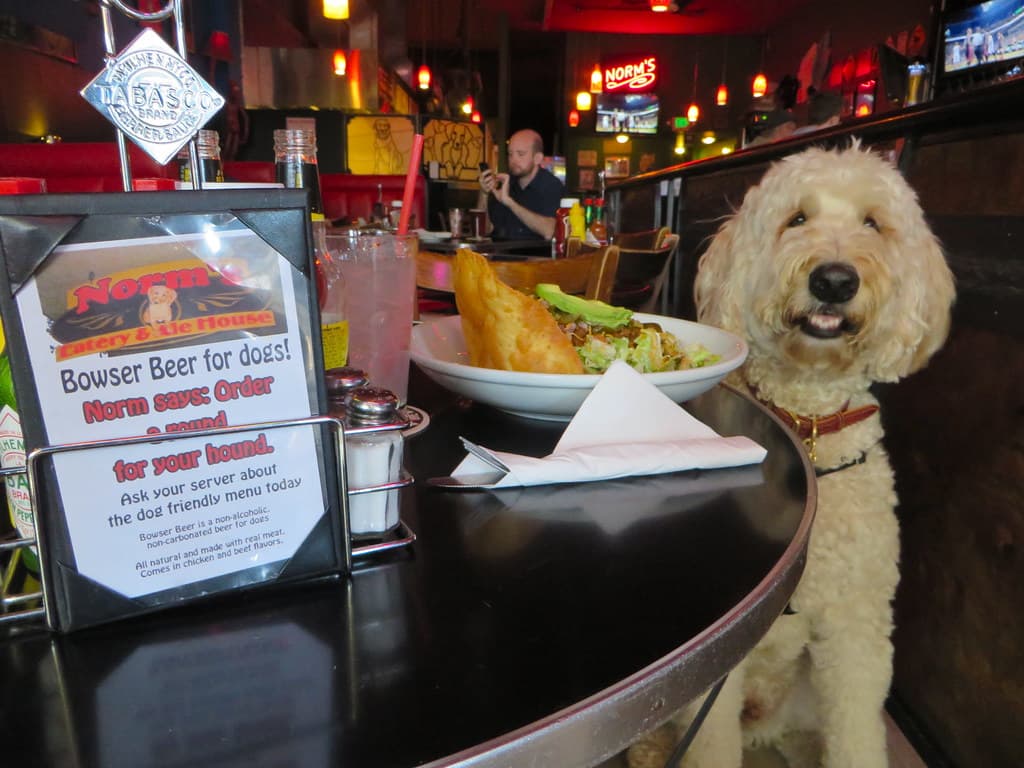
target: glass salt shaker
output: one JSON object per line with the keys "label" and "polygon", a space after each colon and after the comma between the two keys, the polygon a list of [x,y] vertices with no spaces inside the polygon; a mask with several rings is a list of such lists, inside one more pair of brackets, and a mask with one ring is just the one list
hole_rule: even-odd
{"label": "glass salt shaker", "polygon": [[[357,494],[350,491],[396,482],[401,479],[404,439],[400,429],[359,434],[346,433],[345,461],[350,492],[349,497],[350,530],[353,537],[370,537],[383,535],[399,524],[399,488]],[[351,391],[348,403],[349,427],[372,426],[396,423],[399,419],[397,397],[389,390],[372,387],[359,387]]]}
{"label": "glass salt shaker", "polygon": [[343,409],[347,407],[350,394],[356,389],[366,386],[368,379],[366,373],[360,369],[347,366],[328,369],[325,373],[326,388],[331,409]]}

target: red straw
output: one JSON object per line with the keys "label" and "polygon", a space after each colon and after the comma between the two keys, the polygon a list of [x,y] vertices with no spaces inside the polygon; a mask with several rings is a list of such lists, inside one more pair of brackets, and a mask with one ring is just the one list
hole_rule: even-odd
{"label": "red straw", "polygon": [[405,235],[408,231],[408,225],[412,207],[416,181],[419,174],[423,143],[424,139],[421,134],[415,134],[411,153],[410,162],[405,181],[402,208],[398,228],[398,234]]}

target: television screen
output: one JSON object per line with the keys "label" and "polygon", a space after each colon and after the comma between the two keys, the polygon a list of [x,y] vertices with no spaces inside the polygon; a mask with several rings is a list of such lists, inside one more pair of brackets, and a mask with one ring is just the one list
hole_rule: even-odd
{"label": "television screen", "polygon": [[1024,0],[988,0],[948,12],[943,19],[943,72],[950,73],[1024,57]]}
{"label": "television screen", "polygon": [[659,103],[657,95],[648,93],[642,94],[627,93],[623,94],[610,94],[605,93],[597,95],[596,118],[596,132],[604,133],[656,134],[658,130],[659,114]]}

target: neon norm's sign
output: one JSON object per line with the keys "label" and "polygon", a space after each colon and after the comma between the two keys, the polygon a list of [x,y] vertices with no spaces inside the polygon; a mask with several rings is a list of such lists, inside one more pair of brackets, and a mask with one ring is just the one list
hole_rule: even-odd
{"label": "neon norm's sign", "polygon": [[604,64],[604,91],[611,91],[622,90],[640,92],[652,90],[657,78],[657,61],[655,56],[640,56],[626,61],[618,60]]}

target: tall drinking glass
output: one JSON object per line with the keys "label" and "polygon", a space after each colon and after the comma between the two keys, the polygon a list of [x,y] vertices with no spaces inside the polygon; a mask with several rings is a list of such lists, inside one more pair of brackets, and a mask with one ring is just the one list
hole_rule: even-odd
{"label": "tall drinking glass", "polygon": [[327,234],[327,250],[339,267],[344,286],[345,308],[349,329],[349,347],[348,364],[366,371],[371,385],[391,390],[403,406],[407,400],[410,337],[414,312],[416,260],[418,241],[417,235],[405,235],[351,232],[343,234]]}

